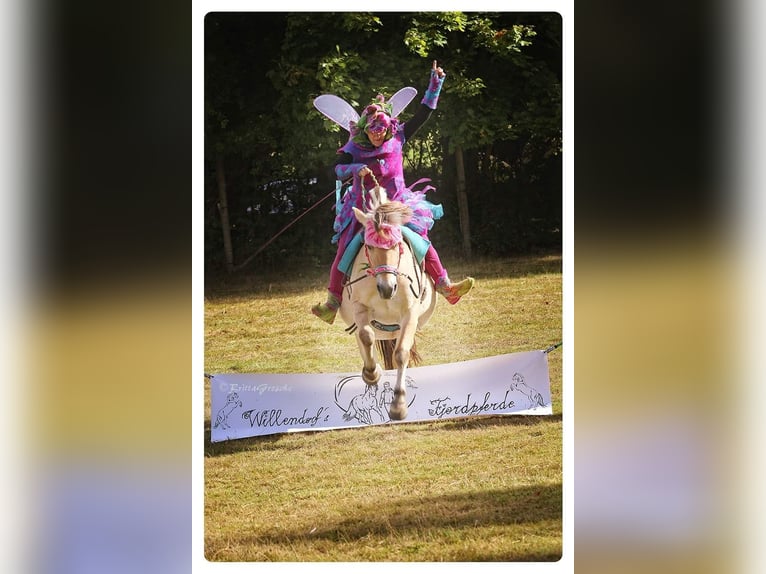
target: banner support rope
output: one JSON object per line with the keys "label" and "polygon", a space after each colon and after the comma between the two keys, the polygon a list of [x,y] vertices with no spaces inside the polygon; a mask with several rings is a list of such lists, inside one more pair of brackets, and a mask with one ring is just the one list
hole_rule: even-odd
{"label": "banner support rope", "polygon": [[562,341],[552,345],[543,351],[543,352],[547,354],[563,345],[563,341]]}

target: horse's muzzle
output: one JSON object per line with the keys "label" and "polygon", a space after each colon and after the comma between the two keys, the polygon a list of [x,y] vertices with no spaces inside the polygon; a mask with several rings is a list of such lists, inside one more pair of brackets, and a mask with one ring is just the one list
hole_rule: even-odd
{"label": "horse's muzzle", "polygon": [[383,280],[380,276],[378,279],[377,284],[377,289],[379,294],[381,298],[385,300],[389,300],[393,298],[396,293],[397,289],[398,283],[395,276],[392,276],[394,280],[392,281]]}

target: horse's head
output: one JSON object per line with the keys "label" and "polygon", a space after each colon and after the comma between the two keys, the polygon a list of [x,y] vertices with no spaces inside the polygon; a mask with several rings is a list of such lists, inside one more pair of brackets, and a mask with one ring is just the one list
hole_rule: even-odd
{"label": "horse's head", "polygon": [[376,278],[378,294],[384,299],[392,299],[396,293],[398,285],[399,267],[403,250],[401,225],[406,223],[412,218],[412,209],[399,202],[386,200],[385,193],[381,193],[379,198],[374,199],[371,210],[365,213],[354,207],[354,212],[357,219],[364,227],[364,243],[370,267],[368,272]]}

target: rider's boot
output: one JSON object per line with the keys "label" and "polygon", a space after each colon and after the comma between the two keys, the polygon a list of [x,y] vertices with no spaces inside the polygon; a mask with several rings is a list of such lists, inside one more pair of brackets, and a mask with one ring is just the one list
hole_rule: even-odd
{"label": "rider's boot", "polygon": [[449,278],[446,270],[442,264],[440,258],[433,245],[430,245],[425,257],[425,270],[434,282],[436,291],[445,297],[450,304],[454,305],[473,288],[475,281],[473,277],[468,277],[457,283],[452,283]]}
{"label": "rider's boot", "polygon": [[473,277],[468,277],[457,283],[452,283],[447,275],[443,275],[435,284],[436,291],[445,297],[448,302],[453,305],[457,303],[461,297],[465,295],[473,288],[475,281]]}
{"label": "rider's boot", "polygon": [[315,305],[311,308],[311,312],[322,320],[329,324],[333,324],[338,310],[341,303],[338,297],[328,291],[327,302]]}

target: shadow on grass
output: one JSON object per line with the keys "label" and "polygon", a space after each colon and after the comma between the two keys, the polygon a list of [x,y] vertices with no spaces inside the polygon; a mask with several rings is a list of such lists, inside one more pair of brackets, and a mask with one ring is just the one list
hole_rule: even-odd
{"label": "shadow on grass", "polygon": [[[558,522],[560,528],[562,512],[562,484],[525,486],[500,490],[479,491],[423,497],[402,497],[395,501],[380,501],[350,508],[351,516],[335,521],[328,521],[306,532],[305,527],[260,534],[244,533],[229,540],[232,546],[252,547],[262,545],[304,545],[319,541],[353,544],[374,538],[437,540],[445,536],[454,537],[454,530],[468,530],[481,527],[532,524],[548,521]],[[440,554],[417,558],[407,557],[406,561],[543,561],[558,561],[562,553],[541,549],[521,549],[510,545],[483,550],[466,548],[445,558],[441,544],[431,542]],[[393,551],[388,560],[398,560]]]}
{"label": "shadow on grass", "polygon": [[[348,434],[349,440],[353,440],[353,433],[374,432],[374,429],[384,427],[396,427],[398,432],[411,433],[440,431],[449,432],[465,430],[486,429],[505,426],[518,427],[532,427],[544,424],[559,423],[563,420],[561,413],[549,415],[513,415],[503,416],[489,415],[434,421],[421,421],[391,425],[376,425],[369,427],[364,426],[323,431],[306,431],[297,434],[307,436],[329,433]],[[282,441],[286,433],[245,438],[213,443],[210,439],[211,435],[211,421],[205,420],[204,456],[209,457],[223,456],[256,450],[261,451],[279,451],[283,452],[301,450],[305,446],[299,441]]]}
{"label": "shadow on grass", "polygon": [[517,427],[532,427],[547,423],[558,423],[562,421],[562,413],[547,415],[519,415],[497,416],[492,415],[441,421],[442,426],[441,430],[448,431],[508,426]]}
{"label": "shadow on grass", "polygon": [[477,258],[470,261],[458,260],[450,265],[450,276],[457,277],[463,275],[469,275],[478,280],[492,278],[511,278],[545,274],[554,274],[562,272],[562,259],[560,254],[549,254],[551,255],[524,256],[509,258]]}
{"label": "shadow on grass", "polygon": [[[230,297],[304,294],[313,291],[317,291],[323,294],[326,286],[329,269],[329,262],[326,267],[302,267],[298,269],[287,268],[283,271],[277,272],[256,273],[251,270],[239,273],[206,277],[204,290],[206,299],[213,301],[220,301]],[[560,253],[547,255],[533,255],[508,258],[476,258],[469,261],[460,259],[453,260],[449,266],[450,276],[455,277],[469,275],[477,279],[519,277],[542,274],[562,273],[562,259]]]}

